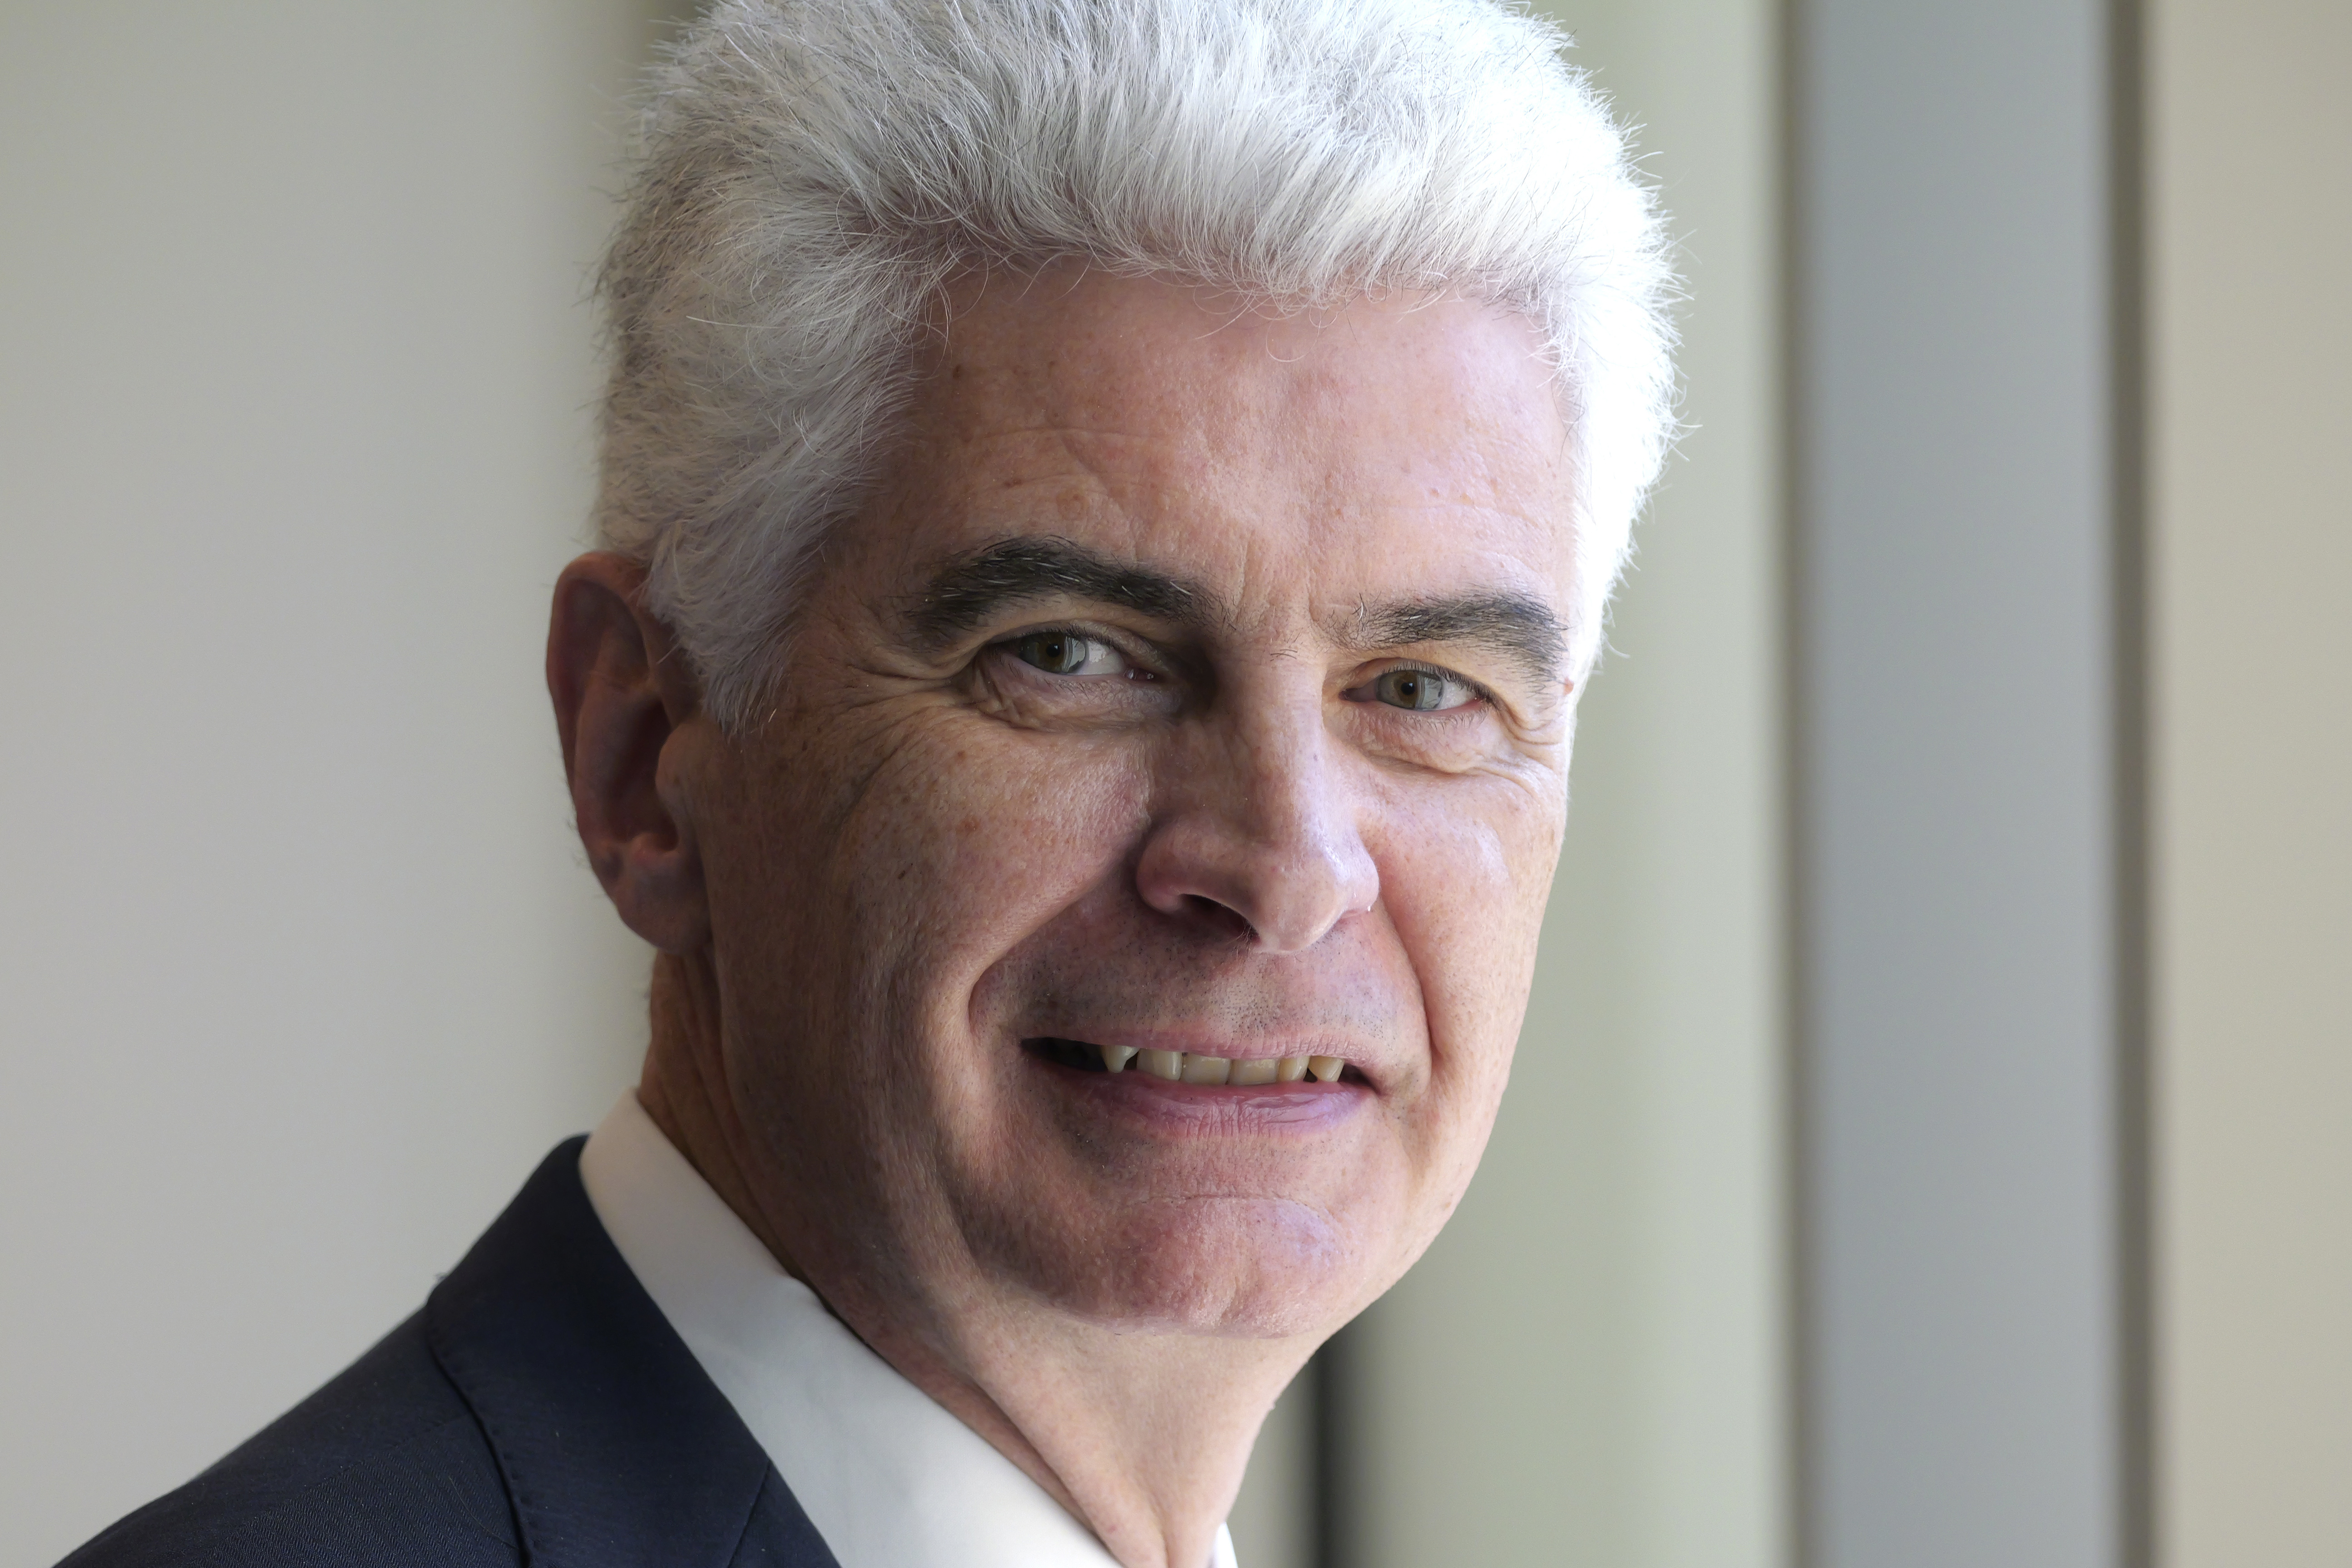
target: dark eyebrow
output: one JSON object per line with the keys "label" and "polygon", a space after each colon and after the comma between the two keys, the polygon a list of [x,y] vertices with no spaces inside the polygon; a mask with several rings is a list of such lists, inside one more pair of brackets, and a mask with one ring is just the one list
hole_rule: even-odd
{"label": "dark eyebrow", "polygon": [[940,647],[982,625],[1008,605],[1036,599],[1067,597],[1119,606],[1178,624],[1195,625],[1206,621],[1209,595],[1198,586],[1164,574],[1124,565],[1058,537],[1024,537],[1004,540],[948,563],[934,575],[908,614],[919,638],[928,645]]}
{"label": "dark eyebrow", "polygon": [[1563,679],[1567,635],[1565,623],[1547,604],[1530,596],[1508,592],[1484,592],[1405,601],[1359,610],[1344,639],[1349,646],[1365,650],[1417,643],[1468,643],[1486,645],[1515,660],[1535,680],[1549,686]]}

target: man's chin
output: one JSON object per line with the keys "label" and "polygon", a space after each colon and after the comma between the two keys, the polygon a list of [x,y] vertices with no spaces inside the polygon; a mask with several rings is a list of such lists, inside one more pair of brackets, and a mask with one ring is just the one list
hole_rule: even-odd
{"label": "man's chin", "polygon": [[1367,1259],[1323,1208],[1292,1199],[1263,1197],[1190,1196],[1165,1201],[1127,1205],[1102,1225],[1073,1227],[1061,1246],[1036,1237],[1013,1256],[999,1256],[1027,1289],[1073,1316],[1115,1332],[1270,1338],[1326,1333],[1349,1313],[1362,1293]]}

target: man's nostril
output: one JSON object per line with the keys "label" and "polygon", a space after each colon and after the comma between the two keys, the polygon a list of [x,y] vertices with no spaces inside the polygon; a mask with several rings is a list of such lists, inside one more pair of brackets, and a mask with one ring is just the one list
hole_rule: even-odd
{"label": "man's nostril", "polygon": [[1248,919],[1231,906],[1218,900],[1198,894],[1182,894],[1179,905],[1184,915],[1218,934],[1246,941],[1255,941],[1257,936],[1256,929]]}

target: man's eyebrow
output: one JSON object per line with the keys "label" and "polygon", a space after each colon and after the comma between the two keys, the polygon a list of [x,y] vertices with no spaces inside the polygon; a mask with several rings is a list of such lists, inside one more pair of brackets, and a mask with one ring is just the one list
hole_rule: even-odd
{"label": "man's eyebrow", "polygon": [[1531,596],[1505,591],[1437,597],[1360,608],[1342,637],[1349,647],[1367,650],[1418,643],[1465,643],[1483,645],[1514,659],[1535,680],[1549,686],[1563,679],[1568,628],[1549,605]]}
{"label": "man's eyebrow", "polygon": [[1206,620],[1210,596],[1201,587],[1172,576],[1120,563],[1063,538],[1029,536],[1004,540],[950,562],[935,574],[907,613],[919,639],[929,646],[941,646],[983,624],[1006,607],[1025,601],[1062,597],[1119,606],[1170,622],[1193,626]]}

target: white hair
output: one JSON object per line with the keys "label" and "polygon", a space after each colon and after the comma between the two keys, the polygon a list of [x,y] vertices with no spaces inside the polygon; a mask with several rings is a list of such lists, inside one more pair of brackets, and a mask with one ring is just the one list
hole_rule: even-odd
{"label": "white hair", "polygon": [[722,0],[656,69],[629,209],[601,276],[615,353],[604,409],[597,530],[604,544],[646,565],[648,607],[675,630],[721,724],[743,724],[762,698],[799,586],[829,529],[857,511],[911,398],[920,340],[939,329],[944,287],[969,273],[1076,260],[1125,274],[1172,277],[1286,308],[1318,308],[1372,290],[1453,291],[1526,316],[1540,329],[1570,421],[1577,578],[1568,667],[1588,673],[1643,497],[1657,473],[1672,425],[1670,277],[1653,198],[1629,165],[1622,137],[1549,25],[1490,0]]}

